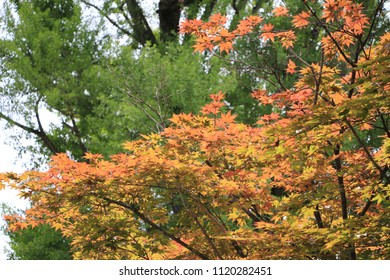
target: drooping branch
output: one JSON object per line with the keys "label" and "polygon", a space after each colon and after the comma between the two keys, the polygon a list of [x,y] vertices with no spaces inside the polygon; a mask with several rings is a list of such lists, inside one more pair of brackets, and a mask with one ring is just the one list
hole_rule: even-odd
{"label": "drooping branch", "polygon": [[208,256],[200,252],[179,238],[172,234],[168,232],[164,229],[155,223],[144,214],[140,211],[137,208],[134,204],[128,204],[121,201],[116,200],[108,198],[109,197],[103,197],[102,199],[110,203],[112,203],[123,207],[131,211],[138,217],[143,221],[154,229],[162,233],[163,235],[179,244],[193,253],[203,260],[207,260],[210,259]]}
{"label": "drooping branch", "polygon": [[45,146],[49,149],[52,154],[56,154],[60,152],[59,151],[49,138],[48,136],[43,129],[41,123],[40,125],[40,120],[38,112],[36,111],[35,113],[40,129],[38,130],[34,128],[24,125],[8,116],[7,116],[0,112],[0,118],[5,120],[6,121],[11,125],[18,127],[27,132],[35,135],[40,139],[41,139]]}

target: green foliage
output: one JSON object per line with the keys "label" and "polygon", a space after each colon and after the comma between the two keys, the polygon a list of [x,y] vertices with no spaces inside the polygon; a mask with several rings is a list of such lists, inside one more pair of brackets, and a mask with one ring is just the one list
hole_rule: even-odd
{"label": "green foliage", "polygon": [[53,230],[49,225],[41,225],[34,228],[29,228],[9,234],[10,240],[11,238],[10,246],[13,251],[9,255],[9,259],[32,260],[71,260],[72,256],[70,252],[70,248],[69,241],[63,238],[61,232]]}
{"label": "green foliage", "polygon": [[[70,250],[70,240],[63,237],[60,231],[55,230],[46,224],[43,224],[33,228],[29,227],[25,229],[15,232],[11,232],[4,226],[1,230],[10,240],[9,244],[12,251],[8,251],[8,259],[15,260],[68,260],[72,259],[72,254]],[[22,211],[17,211],[2,203],[0,212],[3,214],[22,214]]]}

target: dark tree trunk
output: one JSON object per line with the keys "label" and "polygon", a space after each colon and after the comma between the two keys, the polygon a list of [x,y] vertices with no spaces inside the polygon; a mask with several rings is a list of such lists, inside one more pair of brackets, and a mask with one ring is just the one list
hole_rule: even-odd
{"label": "dark tree trunk", "polygon": [[134,39],[144,46],[148,41],[153,45],[157,43],[157,41],[147,21],[143,11],[139,4],[137,0],[126,0],[127,8],[131,17],[131,23],[133,31],[133,35]]}
{"label": "dark tree trunk", "polygon": [[164,42],[171,41],[175,39],[179,29],[179,25],[181,9],[181,5],[179,0],[160,0],[158,12],[159,16],[161,40]]}

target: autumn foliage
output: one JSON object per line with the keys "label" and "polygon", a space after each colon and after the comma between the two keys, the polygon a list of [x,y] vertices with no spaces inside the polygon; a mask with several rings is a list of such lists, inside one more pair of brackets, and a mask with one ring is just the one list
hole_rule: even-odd
{"label": "autumn foliage", "polygon": [[[389,76],[390,32],[379,38],[374,37],[375,18],[370,20],[365,14],[363,6],[352,1],[327,0],[323,5],[321,15],[314,11],[313,1],[304,1],[306,10],[292,16],[287,6],[273,9],[274,16],[290,18],[292,29],[282,31],[259,16],[251,16],[241,21],[234,30],[229,31],[226,17],[218,14],[206,22],[196,19],[182,22],[180,32],[195,35],[195,52],[229,53],[234,51],[235,40],[249,35],[255,35],[266,44],[280,44],[290,55],[285,67],[287,74],[297,76],[294,88],[272,93],[259,88],[253,92],[254,102],[272,107],[272,113],[261,116],[255,126],[236,123],[235,117],[225,106],[223,93],[212,94],[210,103],[204,106],[200,114],[178,114],[171,118],[171,125],[159,134],[144,135],[141,140],[125,143],[126,152],[106,159],[99,155],[85,154],[85,162],[77,162],[62,154],[54,155],[48,171],[3,176],[6,181],[32,201],[32,208],[26,211],[26,216],[7,217],[11,231],[47,222],[71,238],[76,258],[84,259],[390,259],[389,168],[390,164],[389,97],[390,81]],[[319,50],[323,54],[320,62],[309,63],[293,50],[297,31],[319,25],[323,33]]]}

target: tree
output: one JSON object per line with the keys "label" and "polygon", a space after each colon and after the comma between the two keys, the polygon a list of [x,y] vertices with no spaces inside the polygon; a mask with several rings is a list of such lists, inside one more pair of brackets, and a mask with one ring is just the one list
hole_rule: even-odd
{"label": "tree", "polygon": [[[170,0],[148,1],[143,2],[135,0],[118,1],[106,0],[100,5],[96,4],[91,1],[80,0],[84,5],[98,11],[106,20],[116,27],[120,34],[124,34],[132,40],[136,48],[138,45],[145,46],[148,44],[155,45],[163,45],[168,42],[177,42],[179,38],[177,37],[180,18],[184,16],[191,18],[200,18],[206,21],[212,13],[219,12],[225,12],[228,10],[233,10],[234,22],[248,13],[257,13],[262,6],[266,5],[265,1],[259,0],[252,3],[246,0],[230,2],[232,1],[200,0]],[[158,31],[156,34],[154,25],[158,25]]]}
{"label": "tree", "polygon": [[[234,83],[234,75],[219,76],[220,63],[204,61],[202,57],[190,55],[190,50],[173,43],[165,43],[164,48],[154,47],[137,50],[125,45],[118,46],[102,32],[102,25],[93,23],[81,13],[81,6],[74,1],[38,1],[10,1],[5,7],[4,27],[7,34],[0,40],[2,68],[1,109],[0,118],[16,131],[14,146],[22,153],[29,151],[34,155],[34,162],[36,166],[46,162],[48,157],[59,152],[68,152],[76,159],[80,160],[87,151],[99,152],[107,156],[121,151],[121,143],[127,140],[137,138],[139,134],[160,130],[167,125],[172,113],[196,111],[207,101],[207,90],[225,90]],[[50,111],[57,120],[48,127],[43,124],[42,115],[45,110]],[[35,140],[33,145],[26,147],[17,141],[22,135]],[[180,68],[186,67],[185,72],[180,72]],[[162,65],[159,69],[155,69],[156,64]],[[189,94],[192,102],[187,102]]]}
{"label": "tree", "polygon": [[[12,15],[12,6],[7,6],[6,35],[1,41],[2,81],[1,96],[2,108],[0,114],[0,118],[6,121],[9,126],[22,130],[30,137],[34,137],[39,144],[32,152],[43,157],[60,152],[70,151],[77,159],[89,150],[85,144],[86,126],[90,112],[94,106],[99,103],[99,95],[104,90],[110,90],[102,77],[96,82],[105,46],[104,40],[97,40],[98,31],[87,30],[87,23],[82,22],[80,7],[71,1],[38,1],[16,1],[17,18]],[[50,130],[43,125],[41,115],[44,108],[58,117],[58,124],[53,124]]]}
{"label": "tree", "polygon": [[[76,258],[122,259],[127,258],[153,259],[164,258],[234,259],[241,258],[286,259],[389,259],[389,144],[389,49],[390,35],[377,33],[376,25],[385,1],[380,1],[370,19],[365,15],[362,5],[351,1],[325,1],[320,14],[311,6],[319,3],[303,1],[306,10],[290,16],[288,6],[274,9],[275,17],[286,17],[291,20],[292,29],[280,30],[258,17],[249,17],[239,22],[236,29],[227,30],[225,16],[215,15],[208,22],[190,20],[182,24],[181,31],[196,35],[195,49],[201,51],[218,51],[232,54],[237,38],[255,35],[288,51],[289,59],[285,64],[286,74],[297,76],[293,86],[272,92],[259,88],[252,93],[256,100],[271,107],[271,113],[260,117],[256,125],[248,125],[235,121],[235,116],[224,107],[225,96],[221,93],[211,95],[212,102],[204,106],[199,114],[179,114],[170,119],[171,125],[158,134],[145,135],[141,140],[129,142],[125,145],[128,152],[112,156],[109,160],[98,154],[85,154],[85,162],[78,162],[61,153],[55,156],[47,172],[31,171],[21,175],[5,174],[3,178],[33,200],[33,207],[26,212],[26,217],[6,216],[12,230],[47,222],[71,238]],[[297,32],[314,25],[321,30],[320,59],[315,63],[309,63],[293,49]]]}
{"label": "tree", "polygon": [[[116,46],[102,31],[102,25],[91,22],[82,13],[82,8],[77,1],[7,1],[4,7],[4,16],[1,21],[5,32],[0,41],[1,79],[1,106],[0,117],[14,133],[13,138],[9,140],[21,153],[28,152],[32,154],[32,163],[36,168],[47,162],[50,156],[60,152],[66,152],[78,160],[83,160],[83,155],[88,151],[101,153],[107,156],[122,151],[122,143],[127,140],[138,138],[140,133],[148,133],[152,131],[160,131],[168,125],[172,112],[184,112],[197,111],[205,102],[209,90],[226,90],[234,81],[231,77],[218,77],[219,63],[203,63],[201,56],[192,56],[189,48],[182,48],[178,45],[165,43],[164,48],[146,47],[141,51],[128,46]],[[49,127],[44,124],[44,111],[51,111],[54,121]],[[35,140],[32,145],[25,146],[19,141],[23,136]],[[217,78],[222,82],[220,87],[216,82]],[[37,232],[38,237],[43,232]],[[156,64],[161,66],[156,69]]]}

